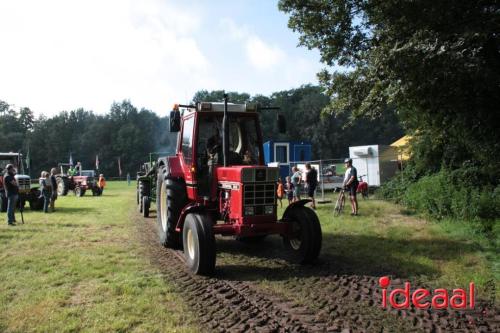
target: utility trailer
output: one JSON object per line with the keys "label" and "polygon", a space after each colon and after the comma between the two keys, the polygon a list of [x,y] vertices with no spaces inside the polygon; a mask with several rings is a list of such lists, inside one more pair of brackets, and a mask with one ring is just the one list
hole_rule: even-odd
{"label": "utility trailer", "polygon": [[[311,200],[302,200],[289,205],[280,219],[277,215],[277,200],[276,189],[279,172],[278,168],[268,167],[264,164],[262,134],[259,119],[259,112],[274,108],[260,108],[256,105],[228,103],[226,94],[223,103],[200,102],[195,105],[175,105],[170,114],[170,131],[179,133],[175,155],[159,157],[152,172],[147,172],[156,182],[157,223],[159,240],[164,246],[183,249],[187,265],[194,274],[212,274],[215,268],[216,258],[216,246],[215,235],[235,236],[238,240],[257,242],[272,234],[281,235],[292,260],[302,264],[314,263],[321,251],[322,235],[319,219],[314,211],[304,205]],[[278,127],[283,134],[286,129],[285,118],[278,113]]]}
{"label": "utility trailer", "polygon": [[380,187],[385,182],[394,176],[398,170],[398,153],[395,147],[383,145],[367,145],[363,146],[359,146],[349,147],[349,156],[353,161],[353,165],[357,170],[358,175],[366,175],[366,181],[369,187]]}

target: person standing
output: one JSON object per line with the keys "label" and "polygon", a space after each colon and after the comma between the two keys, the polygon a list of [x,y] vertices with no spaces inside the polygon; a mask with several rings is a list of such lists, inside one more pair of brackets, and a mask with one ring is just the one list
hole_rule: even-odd
{"label": "person standing", "polygon": [[131,180],[130,173],[127,173],[127,181],[129,187],[131,184]]}
{"label": "person standing", "polygon": [[15,209],[18,199],[18,193],[19,191],[17,182],[15,178],[15,174],[16,172],[14,167],[11,163],[6,166],[6,173],[4,177],[4,182],[5,194],[7,198],[8,203],[7,204],[7,222],[9,226],[13,226],[16,222],[15,217]]}
{"label": "person standing", "polygon": [[292,169],[293,174],[291,178],[291,183],[292,183],[294,187],[293,198],[293,202],[295,202],[301,199],[300,196],[302,188],[302,176],[300,171],[296,165]]}
{"label": "person standing", "polygon": [[314,196],[318,182],[317,177],[317,173],[316,169],[312,167],[310,163],[306,163],[305,167],[307,171],[305,179],[305,181],[307,189],[308,196],[312,201],[312,203],[311,208],[316,209],[316,204]]}
{"label": "person standing", "polygon": [[279,201],[280,205],[281,208],[282,206],[282,201],[284,194],[284,185],[283,185],[281,177],[279,177],[277,185],[277,200]]}
{"label": "person standing", "polygon": [[55,210],[55,200],[56,202],[58,196],[57,193],[57,181],[56,177],[57,171],[56,167],[51,169],[50,182],[51,190],[50,205],[50,209],[53,213]]}
{"label": "person standing", "polygon": [[287,194],[288,203],[289,205],[293,202],[294,196],[294,185],[292,184],[290,176],[287,176],[286,179],[285,187],[285,191]]}
{"label": "person standing", "polygon": [[101,195],[103,194],[103,191],[106,185],[106,182],[104,177],[103,174],[101,174],[99,175],[98,186],[99,186]]}
{"label": "person standing", "polygon": [[39,183],[44,201],[43,209],[44,213],[48,213],[48,210],[50,203],[52,191],[52,187],[50,182],[49,173],[46,171],[42,171],[41,176],[39,180]]}
{"label": "person standing", "polygon": [[351,205],[352,210],[351,215],[356,216],[358,215],[358,204],[356,195],[358,183],[357,172],[356,168],[352,164],[352,159],[349,158],[344,161],[346,169],[344,179],[344,189],[349,193]]}

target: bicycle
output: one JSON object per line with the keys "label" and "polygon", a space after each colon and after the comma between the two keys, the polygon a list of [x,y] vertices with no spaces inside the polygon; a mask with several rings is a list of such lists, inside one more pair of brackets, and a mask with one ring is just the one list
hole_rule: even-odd
{"label": "bicycle", "polygon": [[335,217],[340,215],[345,205],[345,189],[341,189],[341,190],[337,199],[334,210],[334,215]]}

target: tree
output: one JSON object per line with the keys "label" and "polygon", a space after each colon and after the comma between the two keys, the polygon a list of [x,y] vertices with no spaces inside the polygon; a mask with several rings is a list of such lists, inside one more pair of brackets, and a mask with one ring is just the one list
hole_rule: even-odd
{"label": "tree", "polygon": [[320,82],[332,99],[325,111],[339,115],[345,113],[352,119],[362,116],[378,117],[388,110],[396,110],[405,127],[416,136],[416,149],[421,157],[421,170],[436,170],[443,166],[456,168],[471,160],[498,174],[500,163],[500,135],[497,129],[500,122],[500,25],[500,13],[497,1],[482,1],[374,0],[280,0],[279,8],[290,15],[289,27],[300,34],[300,44],[310,49],[317,48],[320,52],[322,61],[329,67],[319,74]]}

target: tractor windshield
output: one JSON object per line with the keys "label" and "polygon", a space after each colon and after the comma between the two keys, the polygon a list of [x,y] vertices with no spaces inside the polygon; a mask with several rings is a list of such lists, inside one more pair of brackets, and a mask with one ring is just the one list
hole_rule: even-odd
{"label": "tractor windshield", "polygon": [[[257,124],[255,117],[230,115],[229,130],[229,144],[230,156],[229,161],[231,165],[254,164],[260,164],[261,152],[262,147],[259,140]],[[199,116],[198,134],[199,132],[197,150],[199,156],[206,158],[217,150],[222,148],[222,116],[207,115]]]}
{"label": "tractor windshield", "polygon": [[[0,169],[2,172],[3,173],[5,169],[5,167],[9,164],[13,164],[16,169],[18,169],[19,165],[18,164],[18,158],[16,154],[16,156],[10,155],[0,155]],[[17,170],[18,173],[22,171],[21,170]]]}

